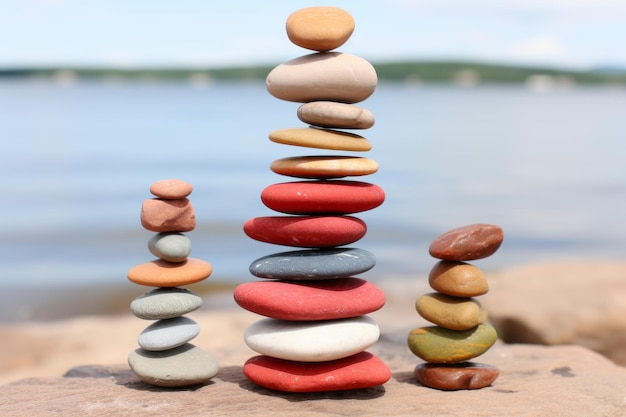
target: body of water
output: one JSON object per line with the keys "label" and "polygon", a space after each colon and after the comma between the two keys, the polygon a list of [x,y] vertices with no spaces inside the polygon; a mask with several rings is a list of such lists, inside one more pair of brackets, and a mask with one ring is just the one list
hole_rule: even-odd
{"label": "body of water", "polygon": [[[322,154],[351,154],[279,145],[269,141],[266,134],[275,129],[304,126],[296,117],[297,104],[280,101],[267,93],[262,83],[213,84],[201,89],[185,83],[84,83],[62,86],[44,82],[6,81],[0,83],[0,201],[0,282],[5,288],[44,285],[126,282],[126,271],[136,264],[153,259],[146,246],[151,233],[141,228],[138,212],[152,182],[168,178],[180,178],[195,185],[190,198],[195,207],[198,227],[188,235],[192,241],[192,256],[209,261],[214,266],[213,280],[240,282],[252,280],[247,267],[256,257],[293,249],[252,241],[242,231],[243,222],[252,217],[276,214],[261,204],[259,194],[266,185],[293,180],[270,172],[269,165],[275,159],[290,156]],[[461,88],[450,86],[411,87],[381,84],[372,97],[360,104],[376,114],[376,126],[360,133],[373,143],[373,150],[362,155],[379,161],[380,172],[361,179],[384,187],[388,199],[380,208],[357,215],[368,223],[368,235],[353,245],[375,253],[379,264],[362,276],[373,281],[392,275],[423,276],[435,262],[427,253],[430,240],[450,228],[477,222],[497,223],[505,230],[505,243],[493,257],[474,263],[482,268],[501,268],[523,263],[562,259],[623,259],[626,255],[626,169],[623,162],[626,155],[626,90],[577,88],[536,93],[521,86]]]}

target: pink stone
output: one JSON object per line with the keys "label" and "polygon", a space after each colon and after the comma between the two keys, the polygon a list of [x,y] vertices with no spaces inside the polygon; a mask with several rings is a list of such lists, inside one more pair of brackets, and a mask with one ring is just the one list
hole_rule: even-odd
{"label": "pink stone", "polygon": [[252,282],[239,285],[234,292],[234,299],[243,308],[258,314],[277,319],[306,321],[317,320],[328,320],[361,316],[380,309],[385,304],[385,297],[384,292],[373,284],[358,278],[343,278],[319,281],[297,282],[276,281]]}
{"label": "pink stone", "polygon": [[246,377],[253,382],[263,387],[279,391],[292,392],[318,392],[337,391],[368,388],[382,385],[392,377],[389,369],[380,359],[368,352],[361,352],[349,357],[333,361],[312,363],[290,361],[264,356],[256,356],[251,358],[244,364],[243,371]]}
{"label": "pink stone", "polygon": [[157,198],[145,200],[141,209],[141,224],[145,229],[156,232],[185,232],[193,230],[196,224],[194,208],[189,200],[185,198],[181,199],[168,200]]}
{"label": "pink stone", "polygon": [[175,179],[169,179],[167,180],[163,180],[153,183],[150,188],[150,192],[157,197],[164,199],[182,199],[190,195],[193,189],[191,184],[181,180]]}
{"label": "pink stone", "polygon": [[346,214],[366,211],[377,207],[382,204],[385,198],[385,194],[382,188],[376,185],[360,181],[328,180],[326,181],[299,181],[274,184],[267,187],[261,192],[261,200],[269,209],[290,214]]}
{"label": "pink stone", "polygon": [[259,217],[248,220],[244,225],[244,231],[250,238],[267,243],[290,246],[314,248],[323,248],[341,246],[355,242],[363,237],[367,230],[366,224],[360,219],[349,216],[269,216],[267,217]]}
{"label": "pink stone", "polygon": [[437,237],[431,244],[429,248],[429,253],[434,257],[442,260],[457,261],[464,261],[475,260],[485,258],[495,253],[503,241],[504,236],[503,231],[499,226],[488,224],[471,224],[473,225],[464,226],[453,229]]}

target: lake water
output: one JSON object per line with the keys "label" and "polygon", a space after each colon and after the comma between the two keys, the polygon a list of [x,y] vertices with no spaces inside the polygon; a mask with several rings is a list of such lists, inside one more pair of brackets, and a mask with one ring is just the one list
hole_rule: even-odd
{"label": "lake water", "polygon": [[[176,177],[194,184],[191,196],[199,226],[188,235],[192,241],[192,256],[209,261],[214,266],[213,280],[233,282],[252,281],[247,265],[259,256],[294,249],[255,242],[244,234],[241,227],[248,218],[275,214],[260,203],[259,194],[267,184],[292,180],[270,172],[269,163],[281,157],[318,154],[350,154],[278,145],[267,140],[268,132],[281,128],[304,126],[296,117],[297,104],[280,101],[267,93],[262,83],[213,84],[201,89],[186,83],[85,83],[63,86],[45,82],[0,81],[0,128],[2,144],[0,155],[0,283],[5,287],[84,283],[122,283],[128,268],[153,258],[145,245],[152,233],[141,228],[138,213],[152,181]],[[500,250],[490,258],[474,263],[483,268],[501,268],[525,263],[559,259],[624,259],[626,255],[626,116],[626,89],[575,88],[537,93],[521,86],[462,88],[451,86],[410,87],[399,84],[381,84],[374,95],[360,105],[374,111],[377,125],[361,133],[373,143],[373,150],[363,155],[379,161],[380,172],[360,179],[383,186],[388,199],[381,207],[357,216],[368,223],[368,235],[354,245],[375,253],[379,264],[362,276],[373,281],[392,275],[421,276],[435,264],[426,251],[432,238],[451,228],[477,222],[497,223],[505,230],[505,241]]]}

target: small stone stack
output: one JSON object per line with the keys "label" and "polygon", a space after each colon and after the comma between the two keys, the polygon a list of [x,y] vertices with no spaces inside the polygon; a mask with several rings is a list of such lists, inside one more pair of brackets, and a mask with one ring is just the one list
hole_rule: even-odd
{"label": "small stone stack", "polygon": [[497,333],[493,327],[485,323],[488,315],[475,297],[488,293],[488,284],[480,269],[466,262],[485,258],[496,252],[503,240],[503,232],[500,227],[488,224],[475,224],[457,228],[444,233],[432,242],[429,249],[430,255],[440,260],[429,273],[429,284],[436,292],[420,296],[416,302],[416,310],[422,317],[436,325],[413,329],[408,336],[408,346],[414,354],[427,362],[416,366],[415,373],[417,381],[424,386],[442,390],[479,389],[490,385],[499,376],[499,370],[492,366],[468,361],[486,352],[497,341]]}
{"label": "small stone stack", "polygon": [[178,387],[206,383],[218,373],[218,363],[212,355],[188,342],[199,334],[200,329],[197,323],[184,315],[201,307],[202,301],[200,296],[189,290],[179,287],[202,281],[212,274],[212,266],[203,260],[188,258],[192,247],[189,238],[182,233],[195,229],[196,220],[193,206],[187,197],[192,191],[192,185],[180,180],[172,179],[155,182],[150,188],[150,192],[157,197],[145,200],[141,210],[141,223],[144,228],[156,233],[148,242],[149,251],[159,259],[135,266],[128,271],[128,279],[135,284],[158,287],[132,300],[131,310],[135,316],[141,319],[156,321],[143,330],[138,338],[139,348],[129,354],[128,363],[136,375],[144,382],[161,387]]}
{"label": "small stone stack", "polygon": [[[286,392],[319,392],[367,388],[383,384],[391,377],[390,371],[380,359],[365,350],[379,339],[378,323],[366,315],[381,308],[385,301],[384,293],[371,283],[353,276],[373,268],[376,260],[371,253],[362,249],[343,247],[357,241],[366,234],[366,223],[350,214],[370,210],[382,204],[385,196],[382,188],[370,183],[337,179],[349,176],[369,175],[378,170],[377,162],[366,158],[344,155],[308,155],[278,159],[271,164],[271,170],[278,174],[298,178],[302,180],[270,185],[261,192],[261,199],[267,207],[284,215],[253,218],[245,223],[244,230],[249,237],[263,242],[307,249],[272,254],[253,261],[249,270],[254,276],[271,280],[241,284],[235,291],[234,298],[241,307],[267,317],[249,326],[244,335],[246,344],[261,355],[247,360],[243,370],[248,379],[263,387]],[[353,33],[354,21],[350,13],[335,7],[309,7],[290,14],[286,24],[288,37],[295,44],[316,52],[279,65],[271,71],[266,80],[267,89],[273,96],[286,101],[304,103],[297,109],[297,117],[311,127],[276,130],[269,135],[270,140],[281,144],[329,150],[362,152],[371,149],[371,143],[362,136],[336,129],[367,129],[375,123],[373,113],[352,104],[370,97],[377,85],[377,75],[371,64],[357,56],[331,51],[344,43]]]}

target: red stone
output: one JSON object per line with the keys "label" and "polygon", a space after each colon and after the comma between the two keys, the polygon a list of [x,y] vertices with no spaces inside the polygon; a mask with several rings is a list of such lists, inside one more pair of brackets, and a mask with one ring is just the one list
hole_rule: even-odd
{"label": "red stone", "polygon": [[155,232],[185,232],[193,230],[196,224],[195,212],[191,203],[187,198],[168,200],[156,198],[144,200],[141,210],[141,224],[146,229]]}
{"label": "red stone", "polygon": [[298,362],[279,359],[266,356],[256,356],[251,358],[244,364],[243,371],[246,377],[251,381],[263,387],[279,391],[292,392],[319,392],[336,391],[369,388],[381,385],[389,380],[391,376],[390,370],[380,359],[368,352],[361,352],[349,357],[333,361],[312,363],[308,362]]}
{"label": "red stone", "polygon": [[306,321],[315,320],[328,320],[361,316],[380,309],[385,304],[385,297],[384,292],[373,284],[358,278],[343,278],[329,280],[300,282],[272,281],[243,283],[234,290],[234,299],[243,308],[258,314],[277,319]]}
{"label": "red stone", "polygon": [[484,388],[490,385],[496,380],[499,375],[499,370],[493,366],[479,363],[466,362],[455,364],[444,364],[422,363],[415,368],[415,375],[418,382],[425,386],[441,390],[467,390]]}
{"label": "red stone", "polygon": [[302,181],[281,183],[268,186],[261,192],[261,200],[269,209],[290,214],[345,214],[361,212],[375,208],[382,204],[385,198],[384,190],[376,185],[364,182],[354,181],[334,180],[336,181]]}
{"label": "red stone", "polygon": [[363,237],[367,230],[366,224],[360,219],[349,216],[269,216],[267,217],[259,217],[248,220],[244,225],[244,231],[250,238],[267,243],[290,246],[314,248],[324,248],[340,246],[355,242]]}
{"label": "red stone", "polygon": [[503,241],[504,236],[503,231],[499,226],[488,224],[474,224],[453,229],[437,237],[431,244],[429,248],[429,253],[434,257],[442,260],[459,261],[467,261],[485,258],[491,255],[497,251]]}

